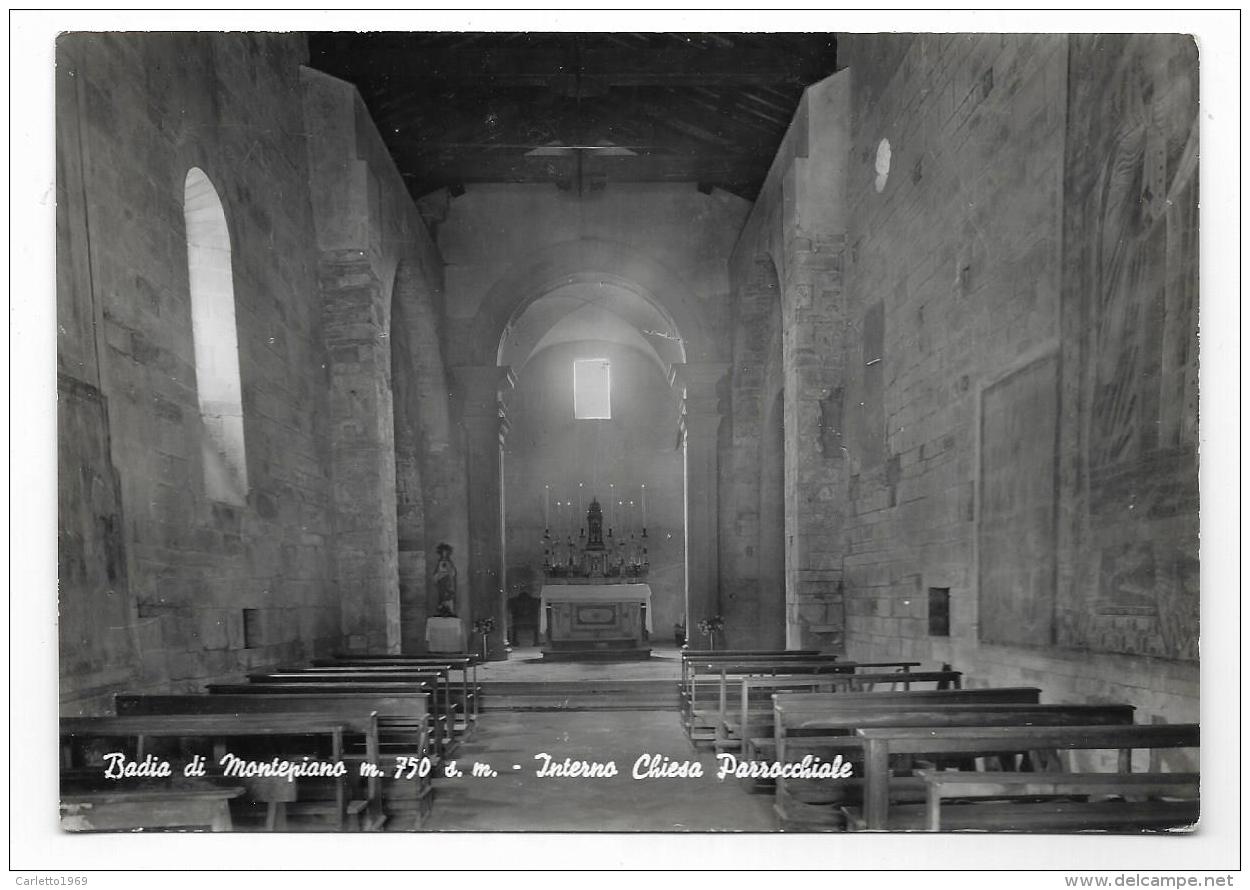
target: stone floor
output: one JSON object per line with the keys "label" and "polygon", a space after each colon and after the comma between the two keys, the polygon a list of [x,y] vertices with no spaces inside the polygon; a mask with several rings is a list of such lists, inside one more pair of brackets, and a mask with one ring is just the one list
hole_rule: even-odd
{"label": "stone floor", "polygon": [[540,648],[514,648],[507,661],[488,662],[478,666],[478,682],[495,681],[553,681],[611,679],[672,679],[676,682],[680,677],[680,651],[671,645],[666,648],[654,647],[649,660],[606,662],[544,662]]}
{"label": "stone floor", "polygon": [[[658,831],[776,831],[771,795],[752,795],[732,779],[716,780],[716,758],[708,751],[695,752],[681,731],[678,713],[671,711],[568,711],[560,712],[495,712],[483,714],[475,738],[461,745],[456,766],[464,773],[460,778],[436,778],[433,811],[425,827],[432,831]],[[620,774],[611,778],[561,778],[537,776],[539,753],[548,753],[557,764],[569,759],[601,762],[614,761]],[[703,778],[633,779],[634,762],[643,754],[661,755],[678,762],[690,761],[702,764]],[[497,774],[493,777],[472,777],[472,764],[487,763]],[[601,665],[579,665],[583,670]]]}

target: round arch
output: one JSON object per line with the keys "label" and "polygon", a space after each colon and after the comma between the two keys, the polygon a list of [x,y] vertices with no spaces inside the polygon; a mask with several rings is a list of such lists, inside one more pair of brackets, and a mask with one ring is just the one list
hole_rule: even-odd
{"label": "round arch", "polygon": [[465,345],[471,352],[472,363],[481,364],[497,361],[499,347],[510,328],[531,304],[553,290],[569,284],[605,282],[631,291],[653,305],[671,324],[673,330],[665,333],[681,338],[684,361],[709,361],[719,359],[724,348],[712,325],[704,317],[705,309],[680,277],[650,257],[625,244],[597,239],[576,239],[549,246],[536,254],[525,266],[515,268],[496,282],[486,295],[474,319],[471,333],[474,342]]}

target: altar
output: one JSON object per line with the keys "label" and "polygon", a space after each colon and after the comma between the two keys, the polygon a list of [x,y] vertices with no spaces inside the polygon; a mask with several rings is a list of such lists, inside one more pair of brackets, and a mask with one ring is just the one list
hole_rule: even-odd
{"label": "altar", "polygon": [[586,526],[579,530],[577,547],[571,534],[565,546],[544,531],[544,582],[539,605],[539,637],[544,641],[543,656],[546,660],[644,659],[650,657],[651,589],[644,581],[649,568],[645,525],[639,538],[614,535],[610,525],[605,539],[602,507],[593,497],[586,515]]}
{"label": "altar", "polygon": [[647,583],[565,583],[544,585],[540,594],[539,633],[545,644],[543,654],[545,659],[610,658],[647,658],[650,654],[649,640],[651,632],[651,590]]}

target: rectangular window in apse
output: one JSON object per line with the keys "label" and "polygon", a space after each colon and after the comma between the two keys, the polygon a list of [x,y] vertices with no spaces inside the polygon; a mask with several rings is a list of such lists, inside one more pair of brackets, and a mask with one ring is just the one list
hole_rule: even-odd
{"label": "rectangular window in apse", "polygon": [[610,376],[609,362],[605,359],[587,359],[574,361],[574,405],[575,419],[611,419]]}

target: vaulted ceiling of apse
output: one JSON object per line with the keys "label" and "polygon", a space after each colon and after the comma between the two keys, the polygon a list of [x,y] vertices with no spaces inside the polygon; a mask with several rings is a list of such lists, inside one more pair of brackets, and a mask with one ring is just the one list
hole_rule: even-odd
{"label": "vaulted ceiling of apse", "polygon": [[707,190],[715,186],[754,201],[806,86],[835,72],[835,36],[827,33],[612,33],[334,32],[309,35],[311,65],[356,85],[413,196],[483,182],[550,182],[581,195],[614,182],[695,182]]}
{"label": "vaulted ceiling of apse", "polygon": [[637,350],[656,364],[666,376],[671,365],[685,361],[685,352],[681,340],[672,333],[675,326],[665,313],[647,298],[625,286],[602,283],[576,283],[554,288],[533,302],[511,323],[501,339],[497,362],[520,373],[531,358],[547,348],[570,342],[607,341]]}

